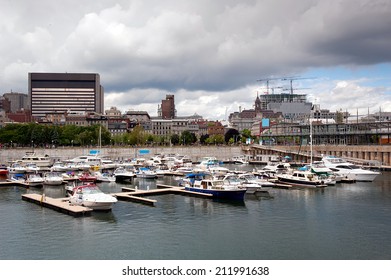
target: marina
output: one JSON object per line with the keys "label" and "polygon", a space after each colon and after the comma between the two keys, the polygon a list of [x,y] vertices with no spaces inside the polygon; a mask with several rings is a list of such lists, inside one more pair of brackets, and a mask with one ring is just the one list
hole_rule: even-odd
{"label": "marina", "polygon": [[[380,259],[389,258],[391,249],[387,236],[391,226],[384,222],[389,217],[391,193],[391,172],[384,171],[371,182],[338,183],[317,188],[310,188],[263,178],[264,189],[247,185],[245,194],[241,200],[222,200],[210,193],[205,193],[184,187],[183,181],[187,174],[168,170],[166,175],[162,174],[152,179],[134,176],[130,180],[112,181],[82,181],[76,173],[60,184],[45,184],[41,187],[30,186],[24,181],[8,181],[8,175],[0,181],[0,208],[3,218],[0,223],[1,259],[291,259]],[[67,195],[67,189],[78,184],[96,184],[103,193],[118,200],[106,211],[98,211],[81,204],[70,203],[70,199]],[[238,177],[247,174],[265,175],[264,165],[220,163],[220,168],[212,168],[213,172],[223,173],[227,172]],[[76,238],[80,239],[83,249],[75,247],[71,240]],[[189,238],[197,242],[188,243]],[[38,240],[31,244],[27,240]]]}

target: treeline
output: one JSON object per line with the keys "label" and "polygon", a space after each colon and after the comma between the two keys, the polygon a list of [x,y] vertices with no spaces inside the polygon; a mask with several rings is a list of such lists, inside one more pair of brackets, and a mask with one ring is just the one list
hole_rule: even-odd
{"label": "treeline", "polygon": [[62,126],[44,125],[32,123],[26,124],[8,124],[0,129],[0,142],[2,146],[9,146],[16,147],[20,146],[45,147],[52,145],[59,146],[95,146],[101,144],[102,146],[111,145],[150,145],[154,144],[159,145],[191,145],[196,143],[203,144],[231,144],[243,142],[248,135],[245,133],[239,134],[238,130],[232,129],[228,130],[225,135],[202,135],[198,138],[194,133],[187,131],[183,131],[180,135],[174,134],[169,137],[158,136],[148,133],[140,126],[136,126],[131,132],[113,136],[107,129],[99,125],[85,126],[68,125]]}

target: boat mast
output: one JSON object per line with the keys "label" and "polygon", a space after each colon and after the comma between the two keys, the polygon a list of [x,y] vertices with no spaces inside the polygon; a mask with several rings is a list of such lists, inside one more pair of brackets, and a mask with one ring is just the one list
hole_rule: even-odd
{"label": "boat mast", "polygon": [[312,135],[313,133],[312,129],[313,129],[312,125],[312,121],[313,111],[314,108],[312,107],[311,109],[309,121],[310,123],[310,167],[312,167],[312,163],[313,151]]}
{"label": "boat mast", "polygon": [[103,127],[99,126],[99,150],[101,150],[101,128]]}

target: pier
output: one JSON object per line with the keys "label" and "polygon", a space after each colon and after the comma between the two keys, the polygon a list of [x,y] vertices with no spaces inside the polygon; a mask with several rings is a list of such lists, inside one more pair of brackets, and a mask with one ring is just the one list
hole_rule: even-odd
{"label": "pier", "polygon": [[161,184],[157,184],[158,189],[146,190],[140,190],[132,188],[124,187],[122,189],[123,192],[119,193],[112,193],[111,195],[115,196],[119,200],[129,201],[133,202],[140,203],[151,206],[155,206],[157,202],[156,200],[145,198],[145,196],[161,195],[168,194],[176,194],[183,195],[200,197],[207,198],[211,198],[214,196],[211,194],[207,194],[189,191],[185,190],[185,187],[170,186]]}
{"label": "pier", "polygon": [[[185,187],[180,187],[164,185],[157,185],[159,189],[145,190],[139,190],[131,188],[123,187],[121,193],[113,193],[109,195],[115,196],[118,200],[139,203],[151,206],[156,206],[157,200],[145,198],[147,196],[170,194],[176,194],[208,198],[212,198],[214,195],[188,191],[183,188]],[[22,200],[34,203],[43,207],[49,208],[57,211],[66,214],[76,217],[85,216],[90,216],[93,209],[83,206],[71,205],[69,202],[69,198],[53,198],[40,194],[22,194]]]}
{"label": "pier", "polygon": [[6,187],[11,186],[21,186],[25,188],[29,188],[30,187],[29,184],[21,181],[14,181],[9,180],[5,181],[1,181],[0,183],[0,187],[2,186]]}
{"label": "pier", "polygon": [[49,208],[65,214],[67,214],[75,217],[84,216],[89,216],[93,210],[90,208],[74,205],[70,205],[68,198],[54,198],[48,197],[44,195],[38,194],[22,194],[22,200],[34,203],[42,206],[43,207]]}

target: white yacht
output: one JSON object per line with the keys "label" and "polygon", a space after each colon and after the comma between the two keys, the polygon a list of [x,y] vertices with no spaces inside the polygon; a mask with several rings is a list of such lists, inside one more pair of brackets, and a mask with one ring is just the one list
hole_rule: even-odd
{"label": "white yacht", "polygon": [[327,186],[324,181],[323,181],[315,174],[309,171],[294,170],[293,172],[281,174],[277,174],[278,181],[282,183],[288,184],[297,187],[305,187],[316,188],[325,187]]}
{"label": "white yacht", "polygon": [[50,167],[52,163],[52,161],[48,155],[38,155],[34,152],[27,152],[22,158],[22,159],[17,162],[19,162],[24,165],[27,164],[31,163],[35,164],[39,167]]}
{"label": "white yacht", "polygon": [[39,187],[43,186],[44,182],[44,180],[41,175],[37,174],[31,174],[27,176],[26,183],[30,186]]}
{"label": "white yacht", "polygon": [[112,209],[113,204],[117,202],[117,199],[111,195],[103,193],[94,183],[87,183],[83,185],[76,186],[70,191],[71,193],[69,201],[71,205],[79,205],[83,206],[88,207],[94,210],[109,211]]}
{"label": "white yacht", "polygon": [[55,172],[48,172],[44,174],[44,184],[47,185],[60,185],[64,183],[64,178],[59,174]]}
{"label": "white yacht", "polygon": [[353,175],[355,180],[358,181],[365,181],[372,182],[377,176],[381,174],[380,172],[373,171],[364,169],[354,164],[349,162],[342,158],[334,156],[323,156],[322,160],[326,167],[327,167],[343,176],[351,176]]}

